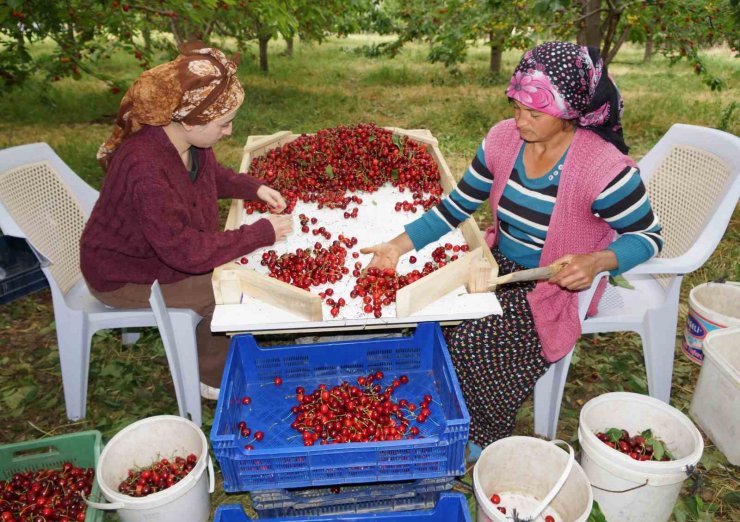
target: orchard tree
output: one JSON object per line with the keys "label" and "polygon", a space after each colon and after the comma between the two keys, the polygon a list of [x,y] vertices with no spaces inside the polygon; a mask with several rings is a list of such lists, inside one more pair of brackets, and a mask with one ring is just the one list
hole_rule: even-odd
{"label": "orchard tree", "polygon": [[433,62],[441,62],[453,72],[457,71],[459,65],[465,61],[468,48],[483,39],[490,48],[489,70],[492,75],[500,74],[502,51],[509,49],[524,49],[531,45],[536,23],[529,16],[528,4],[526,0],[409,0],[383,2],[382,7],[386,17],[380,21],[391,21],[386,31],[397,34],[397,39],[391,42],[378,45],[373,51],[394,56],[406,42],[419,41],[429,43],[428,59]]}
{"label": "orchard tree", "polygon": [[335,34],[340,37],[363,31],[367,26],[364,20],[373,9],[375,4],[374,0],[291,0],[289,8],[297,23],[281,34],[286,41],[287,49],[286,54],[292,55],[294,36],[299,36],[301,40],[321,42],[330,35]]}
{"label": "orchard tree", "polygon": [[540,18],[552,20],[547,26],[555,36],[566,40],[575,38],[579,43],[599,48],[607,64],[612,61],[625,41],[639,42],[649,47],[645,54],[648,58],[655,49],[675,61],[687,59],[694,69],[713,90],[722,87],[721,80],[708,71],[700,55],[701,49],[725,43],[737,52],[739,43],[737,30],[740,19],[740,8],[737,0],[536,0],[534,11]]}

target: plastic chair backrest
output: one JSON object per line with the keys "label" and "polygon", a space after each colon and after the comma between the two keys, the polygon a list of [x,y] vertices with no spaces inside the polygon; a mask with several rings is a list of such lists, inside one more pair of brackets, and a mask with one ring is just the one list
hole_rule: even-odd
{"label": "plastic chair backrest", "polygon": [[0,198],[7,211],[32,245],[38,251],[52,263],[48,269],[60,289],[64,294],[81,279],[80,267],[79,242],[88,216],[77,199],[57,173],[49,161],[39,161],[18,166],[0,173]]}
{"label": "plastic chair backrest", "polygon": [[654,210],[659,217],[663,229],[664,247],[658,257],[663,258],[674,258],[686,253],[696,242],[707,225],[731,183],[732,173],[728,164],[716,155],[706,150],[686,145],[672,147],[669,153],[647,182],[647,190]]}

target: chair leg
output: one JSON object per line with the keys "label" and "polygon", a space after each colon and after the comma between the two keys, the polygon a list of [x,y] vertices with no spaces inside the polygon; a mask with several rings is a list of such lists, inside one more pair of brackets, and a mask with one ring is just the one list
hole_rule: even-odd
{"label": "chair leg", "polygon": [[678,313],[678,301],[680,286],[680,278],[676,278],[667,292],[666,300],[663,307],[649,310],[646,315],[642,336],[643,352],[649,392],[650,396],[669,403],[672,385],[672,375],[675,353]]}
{"label": "chair leg", "polygon": [[560,360],[552,364],[545,374],[536,382],[534,393],[534,428],[535,434],[544,436],[551,440],[556,436],[562,397],[573,352],[572,350]]}
{"label": "chair leg", "polygon": [[189,413],[191,420],[200,427],[202,421],[199,371],[195,329],[200,319],[190,311],[181,312],[170,310],[169,314],[172,326],[177,354],[177,377],[173,368],[172,374],[175,387],[181,391],[181,397],[179,396],[181,415],[185,416]]}
{"label": "chair leg", "polygon": [[86,413],[86,398],[88,386],[90,353],[91,347],[92,332],[87,331],[84,325],[84,316],[74,317],[65,316],[64,328],[57,328],[57,336],[60,362],[67,417],[71,420],[78,420],[84,418]]}

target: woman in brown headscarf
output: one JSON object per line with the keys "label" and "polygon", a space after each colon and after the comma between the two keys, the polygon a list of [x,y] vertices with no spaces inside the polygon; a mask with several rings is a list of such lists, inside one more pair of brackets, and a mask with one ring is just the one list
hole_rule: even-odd
{"label": "woman in brown headscarf", "polygon": [[[277,215],[287,207],[280,193],[249,175],[237,173],[217,163],[212,147],[223,137],[231,134],[232,121],[244,98],[244,92],[236,76],[236,64],[218,50],[197,42],[182,47],[178,58],[142,73],[124,96],[114,131],[98,151],[98,158],[106,173],[101,193],[81,238],[81,269],[91,292],[105,304],[118,308],[148,307],[151,282],[158,279],[167,306],[193,309],[203,317],[197,329],[201,390],[207,398],[216,398],[228,346],[227,337],[211,335],[210,324],[214,301],[210,277],[215,267],[284,238],[293,229],[289,216]],[[217,198],[236,198],[265,201],[274,214],[232,231],[219,231]]]}

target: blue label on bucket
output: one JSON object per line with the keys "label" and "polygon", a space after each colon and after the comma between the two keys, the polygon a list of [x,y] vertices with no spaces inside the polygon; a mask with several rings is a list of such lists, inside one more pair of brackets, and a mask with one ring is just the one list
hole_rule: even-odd
{"label": "blue label on bucket", "polygon": [[695,337],[699,339],[703,339],[707,333],[706,329],[703,327],[699,319],[695,318],[692,314],[689,314],[687,318],[687,330]]}
{"label": "blue label on bucket", "polygon": [[690,310],[687,317],[687,321],[684,333],[684,339],[682,343],[682,349],[687,356],[695,362],[702,364],[704,356],[703,353],[703,340],[710,331],[724,327],[702,317],[693,310]]}

